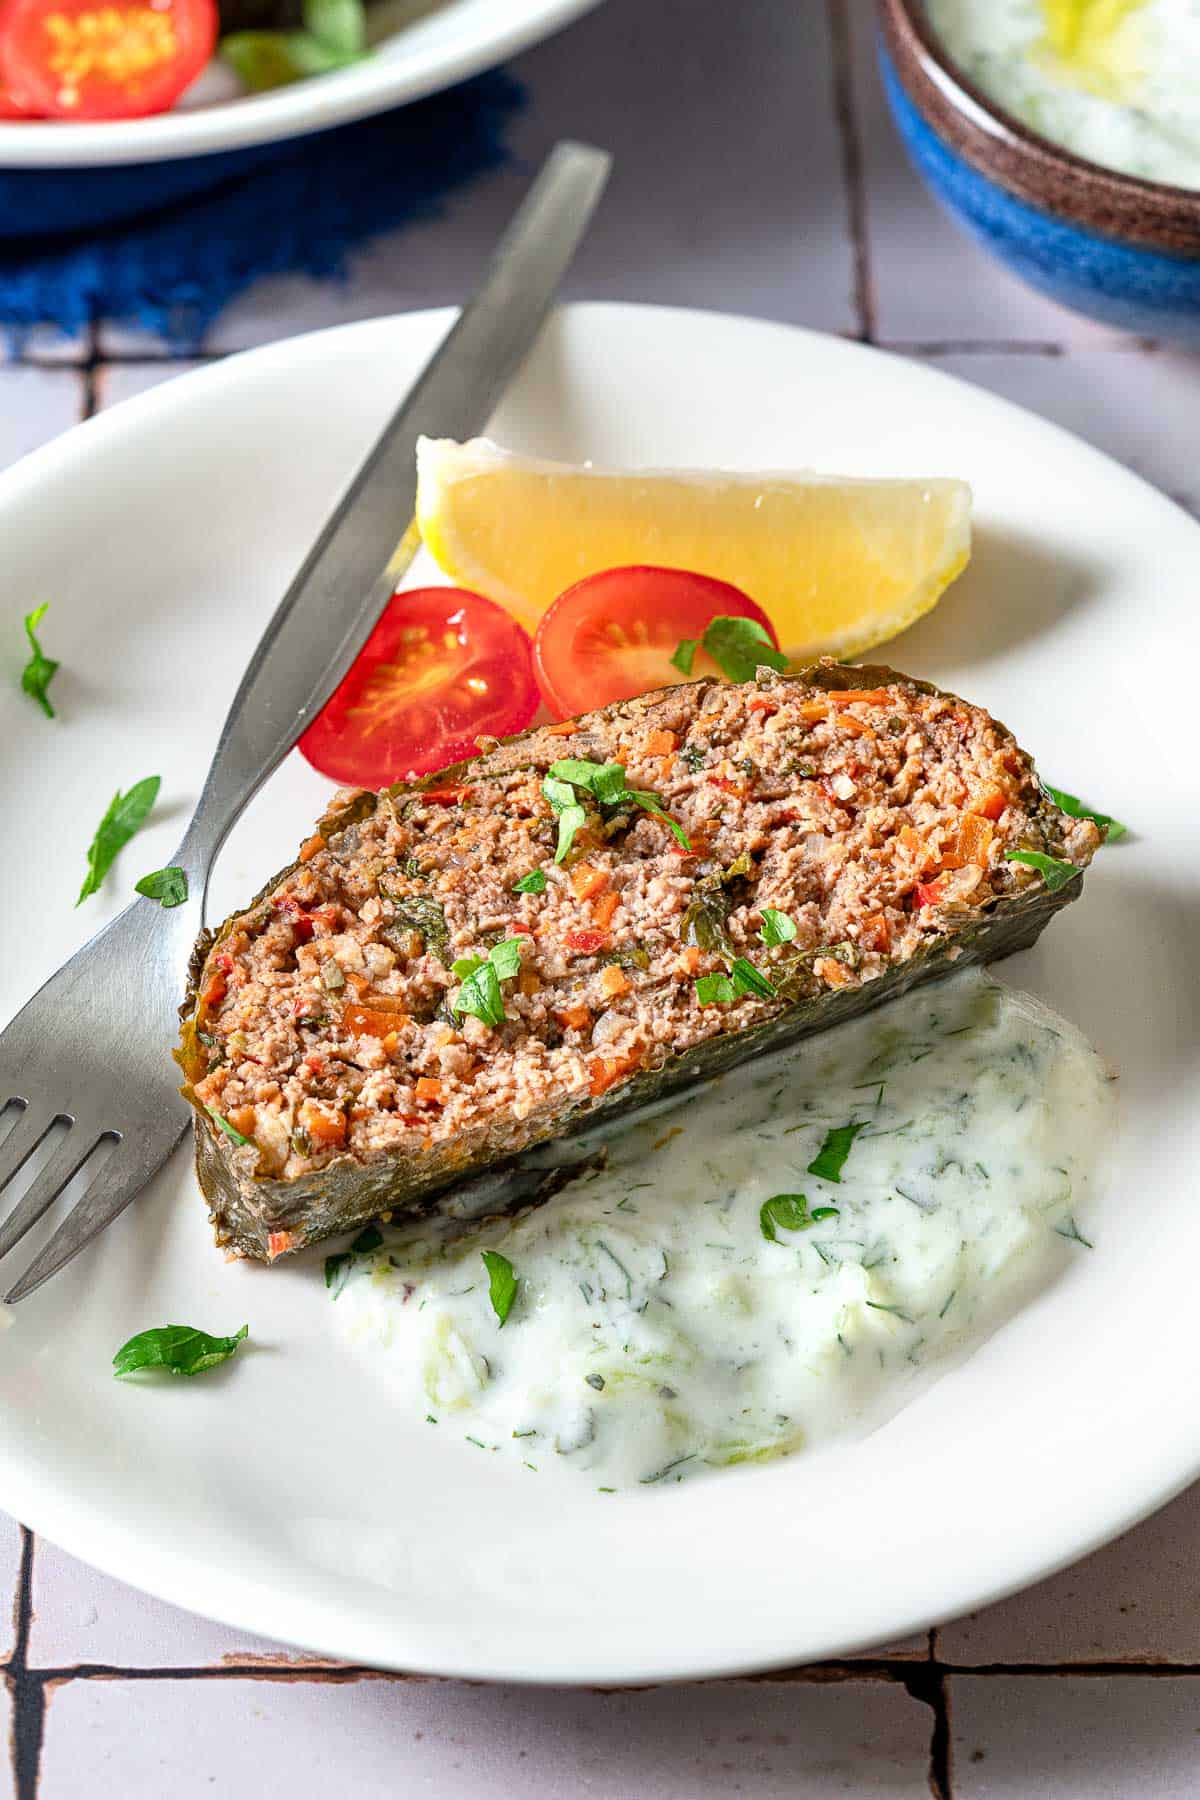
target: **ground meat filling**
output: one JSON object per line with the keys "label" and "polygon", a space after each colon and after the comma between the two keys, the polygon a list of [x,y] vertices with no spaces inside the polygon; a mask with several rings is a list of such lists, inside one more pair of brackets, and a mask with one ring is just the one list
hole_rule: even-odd
{"label": "ground meat filling", "polygon": [[[830,692],[763,673],[757,683],[699,683],[533,734],[480,756],[465,784],[379,798],[362,822],[304,844],[299,865],[223,935],[208,956],[199,989],[195,1097],[259,1150],[261,1173],[290,1179],[348,1152],[366,1161],[431,1148],[457,1136],[476,1143],[526,1121],[529,1138],[572,1097],[588,1098],[717,1034],[746,1029],[797,997],[869,981],[996,897],[1017,893],[1041,878],[1004,854],[1021,847],[1084,863],[1100,841],[1095,826],[1046,809],[1027,756],[981,709],[904,685]],[[624,765],[629,787],[650,792],[689,839],[685,849],[662,817],[640,805],[602,806],[579,790],[586,816],[563,863],[554,861],[560,825],[541,785],[552,763],[565,758]],[[454,1010],[463,980],[451,967],[515,936],[522,940],[519,970],[501,982],[504,1018],[494,1025]],[[697,978],[725,974],[744,957],[777,991],[707,1001]],[[771,945],[762,937],[766,908],[786,915],[795,934]],[[544,874],[543,892],[515,891],[534,870]]]}

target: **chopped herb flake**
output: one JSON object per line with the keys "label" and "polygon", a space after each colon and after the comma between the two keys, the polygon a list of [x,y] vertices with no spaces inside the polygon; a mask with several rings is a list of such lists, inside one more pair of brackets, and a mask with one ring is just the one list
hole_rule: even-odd
{"label": "chopped herb flake", "polygon": [[519,893],[541,894],[546,890],[547,879],[544,871],[538,867],[513,884],[513,891]]}
{"label": "chopped herb flake", "polygon": [[212,1107],[205,1107],[209,1114],[221,1131],[237,1145],[243,1146],[249,1143],[250,1139],[238,1132],[224,1116]]}
{"label": "chopped herb flake", "polygon": [[485,1250],[480,1253],[489,1278],[489,1298],[500,1328],[505,1325],[520,1283],[510,1261],[500,1252]]}
{"label": "chopped herb flake", "polygon": [[[616,763],[600,764],[581,759],[562,759],[552,765],[543,783],[543,794],[560,818],[559,846],[555,861],[562,861],[576,832],[585,821],[586,813],[574,801],[574,789],[581,789],[591,795],[603,809],[633,804],[664,821],[684,850],[691,850],[690,842],[682,826],[668,815],[657,795],[648,790],[631,789],[627,784],[625,766]],[[570,826],[565,849],[563,821],[569,811],[581,814]]]}
{"label": "chopped herb flake", "polygon": [[22,671],[21,684],[23,691],[37,703],[48,718],[55,718],[55,710],[48,696],[49,684],[60,665],[58,661],[45,657],[36,634],[36,628],[48,610],[48,603],[43,603],[24,617],[24,626],[31,653]]}
{"label": "chopped herb flake", "polygon": [[857,1135],[867,1128],[865,1121],[830,1129],[827,1133],[818,1155],[808,1166],[807,1172],[818,1177],[834,1183],[840,1183],[842,1170]]}
{"label": "chopped herb flake", "polygon": [[500,982],[514,978],[519,972],[523,937],[505,939],[491,949],[487,959],[473,958],[460,959],[453,964],[453,972],[461,978],[463,984],[450,1001],[452,1011],[459,1016],[470,1014],[491,1027],[501,1024],[506,1016]]}
{"label": "chopped herb flake", "polygon": [[795,924],[789,915],[773,908],[768,907],[763,909],[763,921],[759,934],[763,942],[769,946],[775,946],[794,940],[797,929]]}
{"label": "chopped herb flake", "polygon": [[173,1375],[193,1377],[231,1358],[248,1334],[248,1325],[244,1325],[232,1336],[212,1336],[195,1328],[173,1325],[150,1329],[134,1336],[121,1347],[113,1358],[114,1376],[123,1377],[141,1369],[163,1368]]}
{"label": "chopped herb flake", "polygon": [[1073,818],[1087,819],[1107,830],[1106,842],[1112,843],[1126,834],[1128,828],[1113,817],[1088,807],[1076,796],[1043,782],[1042,786],[1062,812]]}
{"label": "chopped herb flake", "polygon": [[701,1006],[718,1004],[722,1005],[731,1003],[736,997],[732,980],[724,974],[716,973],[698,977],[695,982],[696,995]]}
{"label": "chopped herb flake", "polygon": [[760,622],[749,618],[719,615],[710,621],[701,639],[685,639],[680,642],[671,658],[672,664],[688,677],[692,674],[696,650],[702,646],[728,679],[735,682],[752,680],[758,666],[765,664],[779,673],[787,669],[788,658],[775,647],[769,634]]}
{"label": "chopped herb flake", "polygon": [[135,885],[135,891],[142,896],[159,901],[165,909],[171,909],[185,902],[188,896],[188,884],[186,872],[178,866],[170,865],[141,878]]}
{"label": "chopped herb flake", "polygon": [[802,1194],[781,1193],[771,1197],[762,1204],[759,1215],[761,1235],[769,1242],[778,1243],[777,1230],[781,1228],[791,1231],[807,1230],[814,1221],[808,1210],[807,1197]]}
{"label": "chopped herb flake", "polygon": [[76,905],[98,891],[108,870],[121,848],[135,835],[147,818],[156,800],[162,778],[155,774],[138,782],[126,793],[116,792],[97,828],[88,852],[88,868]]}
{"label": "chopped herb flake", "polygon": [[1081,874],[1081,870],[1071,863],[1037,851],[1021,849],[1005,851],[1005,860],[1025,864],[1040,873],[1049,891],[1057,891]]}

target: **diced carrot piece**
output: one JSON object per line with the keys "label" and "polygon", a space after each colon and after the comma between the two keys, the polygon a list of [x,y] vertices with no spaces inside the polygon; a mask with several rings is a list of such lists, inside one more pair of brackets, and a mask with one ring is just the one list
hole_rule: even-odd
{"label": "diced carrot piece", "polygon": [[705,778],[708,783],[733,796],[744,799],[748,791],[748,783],[738,783],[727,777],[709,774]]}
{"label": "diced carrot piece", "polygon": [[885,913],[871,914],[863,920],[858,939],[866,948],[879,952],[886,953],[890,947],[891,935],[890,926]]}
{"label": "diced carrot piece", "polygon": [[971,806],[970,811],[987,820],[997,821],[1007,807],[1007,798],[1004,792],[999,786],[991,785],[984,789],[976,797]]}
{"label": "diced carrot piece", "polygon": [[440,1105],[444,1103],[444,1085],[441,1079],[421,1076],[415,1084],[415,1097],[420,1104],[426,1102]]}
{"label": "diced carrot piece", "polygon": [[394,1056],[399,1048],[399,1039],[397,1031],[391,1030],[381,1040],[382,1047],[388,1056]]}
{"label": "diced carrot piece", "polygon": [[602,930],[607,931],[620,904],[620,895],[612,890],[600,895],[594,902],[591,910],[596,926]]}
{"label": "diced carrot piece", "polygon": [[233,1109],[227,1114],[228,1121],[238,1133],[248,1138],[253,1136],[257,1120],[256,1107],[252,1104],[246,1104]]}
{"label": "diced carrot piece", "polygon": [[644,746],[645,754],[651,756],[664,756],[673,752],[677,747],[677,739],[675,734],[669,730],[657,729],[648,734]]}
{"label": "diced carrot piece", "polygon": [[875,740],[877,735],[871,726],[849,712],[839,718],[839,728],[853,736],[865,737]]}
{"label": "diced carrot piece", "polygon": [[968,813],[959,826],[957,837],[957,853],[963,863],[973,863],[980,867],[986,867],[991,843],[994,835],[994,826],[989,819]]}
{"label": "diced carrot piece", "polygon": [[609,884],[609,873],[585,861],[576,865],[569,876],[575,897],[585,901],[602,892]]}
{"label": "diced carrot piece", "polygon": [[202,1003],[207,1007],[215,1007],[219,1005],[226,995],[228,985],[225,974],[218,969],[209,979],[201,993]]}
{"label": "diced carrot piece", "polygon": [[672,775],[678,759],[676,754],[672,752],[662,758],[660,775],[662,780],[668,780]]}
{"label": "diced carrot piece", "polygon": [[762,697],[756,697],[749,702],[748,711],[753,714],[762,714],[770,716],[778,712],[779,708],[775,701]]}
{"label": "diced carrot piece", "polygon": [[348,1032],[383,1039],[394,1033],[404,1024],[408,1022],[409,1015],[403,1011],[398,1001],[390,1001],[388,996],[378,996],[370,1006],[355,1002],[344,1004],[342,1011],[342,1024]]}
{"label": "diced carrot piece", "polygon": [[682,953],[682,961],[687,973],[694,974],[698,968],[702,957],[702,952],[698,946],[693,945],[685,948]]}
{"label": "diced carrot piece", "polygon": [[325,846],[326,841],[324,837],[318,833],[310,837],[301,847],[299,853],[299,861],[307,862],[317,855]]}
{"label": "diced carrot piece", "polygon": [[531,969],[522,968],[519,975],[517,984],[518,990],[522,995],[530,996],[539,992],[541,988],[541,981],[537,974]]}
{"label": "diced carrot piece", "polygon": [[592,1016],[590,1008],[584,1004],[564,1009],[555,1016],[564,1028],[579,1030],[584,1030],[591,1024]]}
{"label": "diced carrot piece", "polygon": [[509,923],[508,929],[511,933],[519,935],[527,935],[532,937],[535,935],[534,928],[529,924],[523,921],[516,920]]}
{"label": "diced carrot piece", "polygon": [[842,987],[851,983],[853,979],[851,972],[840,962],[832,958],[816,959],[814,967],[822,979],[829,985],[835,987]]}
{"label": "diced carrot piece", "polygon": [[577,729],[577,721],[572,718],[545,728],[546,735],[557,737],[573,735]]}
{"label": "diced carrot piece", "polygon": [[590,1091],[593,1096],[600,1096],[626,1075],[639,1066],[639,1058],[635,1053],[622,1058],[597,1058],[589,1063]]}
{"label": "diced carrot piece", "polygon": [[918,910],[938,904],[942,897],[940,884],[936,881],[929,883],[918,883],[913,891],[914,897],[914,908]]}
{"label": "diced carrot piece", "polygon": [[828,695],[829,703],[836,706],[844,706],[852,704],[871,704],[876,705],[889,703],[893,697],[886,688],[832,691]]}
{"label": "diced carrot piece", "polygon": [[344,1143],[347,1131],[347,1122],[342,1112],[329,1109],[314,1100],[306,1100],[300,1110],[300,1122],[303,1129],[314,1142],[327,1145]]}
{"label": "diced carrot piece", "polygon": [[268,1258],[272,1261],[288,1252],[299,1245],[300,1240],[298,1234],[287,1230],[269,1232],[268,1237]]}
{"label": "diced carrot piece", "polygon": [[829,705],[825,702],[811,702],[803,705],[798,709],[800,717],[806,722],[813,723],[826,719],[829,715]]}
{"label": "diced carrot piece", "polygon": [[628,991],[630,984],[627,977],[621,968],[615,965],[610,965],[603,970],[600,977],[600,987],[605,996],[609,998],[614,998]]}

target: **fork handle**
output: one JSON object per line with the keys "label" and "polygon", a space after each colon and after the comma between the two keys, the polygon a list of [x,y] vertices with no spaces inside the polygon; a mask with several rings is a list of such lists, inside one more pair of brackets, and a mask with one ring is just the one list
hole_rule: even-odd
{"label": "fork handle", "polygon": [[415,446],[421,434],[466,438],[480,433],[535,339],[599,200],[612,162],[605,151],[564,141],[554,148],[494,253],[479,289],[455,322],[344,493],[279,605],[243,677],[222,731],[214,759],[178,857],[198,898],[206,888],[209,868],[232,825],[348,671],[419,546],[415,520],[396,544],[396,521],[413,519],[416,495]]}

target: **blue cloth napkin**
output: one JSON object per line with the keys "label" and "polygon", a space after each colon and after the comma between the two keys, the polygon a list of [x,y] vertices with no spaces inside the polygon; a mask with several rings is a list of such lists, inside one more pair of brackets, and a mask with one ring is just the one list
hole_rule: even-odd
{"label": "blue cloth napkin", "polygon": [[450,191],[508,160],[505,129],[524,98],[518,83],[500,70],[405,108],[279,145],[204,157],[104,169],[0,170],[0,322],[14,343],[32,325],[50,324],[72,334],[101,317],[138,325],[184,349],[195,344],[228,300],[264,275],[293,271],[334,279],[344,273],[347,251],[381,233],[437,214]]}

